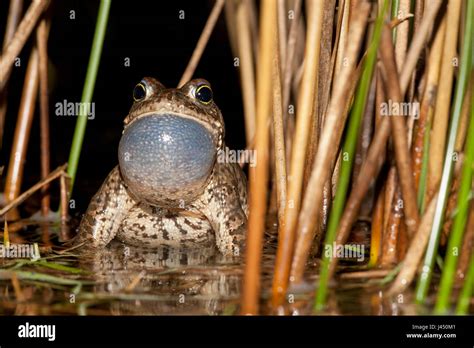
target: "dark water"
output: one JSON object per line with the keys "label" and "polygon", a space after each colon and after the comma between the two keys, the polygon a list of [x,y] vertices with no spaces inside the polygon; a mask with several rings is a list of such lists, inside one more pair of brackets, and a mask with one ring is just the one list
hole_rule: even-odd
{"label": "dark water", "polygon": [[[48,225],[48,233],[53,244],[52,248],[44,248],[44,230],[37,225],[31,225],[16,233],[29,243],[38,242],[41,247],[41,259],[36,261],[6,258],[0,260],[0,314],[87,315],[231,315],[239,313],[240,297],[242,286],[243,260],[235,257],[224,257],[213,248],[183,249],[164,248],[151,250],[127,246],[118,242],[113,242],[103,251],[85,254],[61,242],[59,225]],[[425,311],[412,305],[411,292],[400,298],[387,298],[384,294],[384,287],[379,278],[340,279],[332,286],[327,309],[323,314],[346,315],[399,315],[421,313]],[[272,311],[268,305],[271,295],[271,285],[276,249],[275,231],[269,231],[265,237],[262,272],[261,313],[266,314],[280,314],[301,315],[314,314],[312,308],[315,289],[317,285],[318,263],[317,258],[310,262],[305,278],[305,283],[290,289],[287,304],[276,312]],[[347,263],[346,271],[364,269]],[[16,291],[11,273],[16,273],[18,284]]]}

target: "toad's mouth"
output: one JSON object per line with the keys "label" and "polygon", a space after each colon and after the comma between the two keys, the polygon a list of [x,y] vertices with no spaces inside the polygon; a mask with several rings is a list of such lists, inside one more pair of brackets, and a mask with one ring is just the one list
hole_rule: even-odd
{"label": "toad's mouth", "polygon": [[212,135],[206,127],[194,118],[170,113],[148,114],[133,120],[125,129],[121,138],[118,151],[121,174],[132,193],[147,202],[159,205],[173,201],[181,201],[186,202],[191,200],[201,193],[206,184],[211,173],[216,159],[216,148],[213,141]]}
{"label": "toad's mouth", "polygon": [[125,126],[124,131],[125,133],[126,128],[133,124],[135,122],[142,119],[149,117],[153,117],[172,116],[178,117],[191,120],[202,125],[206,127],[207,125],[205,122],[193,116],[188,115],[183,113],[171,112],[170,112],[163,110],[158,110],[160,111],[145,112],[147,113],[140,114],[136,116]]}

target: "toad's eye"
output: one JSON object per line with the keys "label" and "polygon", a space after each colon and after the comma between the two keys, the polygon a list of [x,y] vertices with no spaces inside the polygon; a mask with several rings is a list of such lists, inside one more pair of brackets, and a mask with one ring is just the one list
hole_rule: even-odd
{"label": "toad's eye", "polygon": [[197,87],[194,92],[195,98],[199,100],[200,102],[204,104],[208,104],[212,102],[213,94],[212,90],[211,89],[208,85],[202,85],[198,87]]}
{"label": "toad's eye", "polygon": [[145,85],[141,82],[134,87],[133,94],[133,98],[135,102],[138,102],[142,100],[146,97],[146,89]]}

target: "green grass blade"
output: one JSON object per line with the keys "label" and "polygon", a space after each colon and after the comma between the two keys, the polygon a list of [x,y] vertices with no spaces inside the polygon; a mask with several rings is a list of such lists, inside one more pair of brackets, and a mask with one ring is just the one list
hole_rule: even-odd
{"label": "green grass blade", "polygon": [[87,119],[94,90],[96,78],[98,70],[108,19],[111,2],[111,0],[101,0],[92,47],[84,86],[81,101],[82,105],[87,107],[81,107],[81,112],[78,116],[69,158],[68,163],[68,174],[71,178],[70,189],[72,193],[73,184],[74,184],[76,174],[87,123]]}
{"label": "green grass blade", "polygon": [[44,258],[43,259],[31,261],[27,260],[22,260],[15,263],[9,268],[6,267],[6,269],[17,270],[24,266],[29,266],[34,265],[66,272],[76,274],[84,273],[88,273],[88,272],[79,268],[64,265],[64,264],[53,262],[46,261]]}
{"label": "green grass blade", "polygon": [[455,276],[459,252],[463,238],[463,233],[466,227],[470,203],[469,199],[470,191],[472,184],[472,167],[474,163],[474,96],[471,102],[471,114],[468,134],[465,149],[465,157],[463,165],[460,188],[458,194],[457,211],[454,220],[452,229],[449,240],[446,254],[444,270],[443,271],[435,309],[435,313],[440,314],[445,313],[449,310],[450,304],[450,297]]}
{"label": "green grass blade", "polygon": [[466,13],[466,21],[459,77],[457,82],[452,113],[452,118],[449,131],[447,148],[444,163],[438,198],[436,205],[436,211],[424,260],[422,270],[417,284],[416,293],[416,303],[424,303],[426,298],[431,281],[433,268],[438,249],[440,234],[443,222],[446,205],[450,190],[450,185],[452,177],[454,147],[458,130],[462,106],[471,67],[471,60],[473,41],[474,2],[469,0]]}
{"label": "green grass blade", "polygon": [[31,264],[36,265],[38,265],[47,268],[56,270],[70,273],[75,274],[87,273],[87,272],[81,269],[74,267],[67,266],[62,264],[58,263],[43,261],[37,261],[35,262],[31,262]]}
{"label": "green grass blade", "polygon": [[16,271],[0,270],[0,279],[9,279],[12,272],[16,274],[19,279],[24,280],[31,280],[63,285],[75,285],[89,283],[94,283],[90,281],[85,281],[63,278],[59,277],[48,274],[38,273],[39,272],[20,271]]}
{"label": "green grass blade", "polygon": [[[331,247],[336,238],[337,229],[345,204],[347,190],[350,180],[354,155],[358,137],[359,130],[371,82],[376,60],[377,52],[380,40],[383,23],[388,6],[389,1],[385,0],[382,11],[378,15],[371,44],[369,48],[367,56],[364,62],[362,75],[359,83],[351,112],[349,123],[343,146],[343,158],[347,156],[347,160],[342,160],[340,176],[338,181],[335,199],[331,210],[328,227],[325,240],[325,246]],[[323,252],[323,260],[321,268],[319,288],[316,292],[315,306],[314,307],[317,311],[323,309],[326,301],[329,279],[329,266],[332,255],[328,257]]]}

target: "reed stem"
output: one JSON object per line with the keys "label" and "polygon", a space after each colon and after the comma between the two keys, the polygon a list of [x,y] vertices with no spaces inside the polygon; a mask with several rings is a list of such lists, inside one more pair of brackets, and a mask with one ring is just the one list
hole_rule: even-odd
{"label": "reed stem", "polygon": [[[441,179],[443,164],[443,159],[445,154],[446,146],[447,131],[450,117],[450,108],[452,97],[452,89],[454,74],[454,65],[453,59],[456,55],[456,46],[458,37],[461,8],[461,0],[449,0],[446,18],[446,30],[440,70],[439,83],[438,90],[436,96],[436,105],[434,111],[434,115],[430,143],[430,150],[428,180],[428,196],[432,195],[438,189]],[[440,202],[444,201],[441,194]]]}
{"label": "reed stem", "polygon": [[287,290],[295,237],[296,227],[301,200],[305,159],[311,122],[311,118],[315,116],[313,108],[317,94],[317,76],[319,63],[320,45],[323,17],[324,1],[315,1],[310,3],[310,15],[312,19],[308,24],[308,31],[306,39],[306,48],[304,69],[299,96],[296,123],[292,152],[288,185],[287,201],[285,208],[284,225],[280,226],[279,235],[280,236],[275,267],[276,272],[274,278],[272,304],[274,308],[282,304]]}
{"label": "reed stem", "polygon": [[[416,231],[419,220],[419,216],[416,201],[415,186],[413,180],[413,172],[411,166],[411,160],[409,151],[405,121],[402,115],[393,115],[390,117],[392,129],[392,138],[394,139],[396,163],[403,199],[405,221],[409,232],[411,238]],[[402,95],[397,72],[395,52],[392,45],[389,31],[387,27],[382,34],[381,54],[386,73],[386,80],[387,92],[389,100],[399,104],[402,102]]]}
{"label": "reed stem", "polygon": [[280,52],[279,45],[280,40],[278,36],[280,32],[276,31],[277,36],[275,40],[276,49],[274,50],[272,72],[273,94],[273,121],[274,143],[275,172],[276,180],[278,214],[279,226],[284,224],[284,215],[287,196],[287,185],[286,158],[284,136],[282,100],[281,67],[279,57]]}
{"label": "reed stem", "polygon": [[47,7],[49,3],[49,0],[33,0],[21,21],[13,37],[5,49],[0,57],[0,88],[1,90],[6,83],[6,78],[10,72],[14,60],[19,54],[30,35],[36,23],[43,12]]}
{"label": "reed stem", "polygon": [[68,175],[70,176],[71,180],[69,188],[71,194],[72,192],[76,175],[83,141],[87,124],[87,114],[89,113],[90,105],[94,91],[95,83],[99,66],[108,19],[111,4],[111,0],[101,0],[96,25],[89,62],[82,94],[81,104],[85,106],[81,108],[81,112],[77,118],[75,130],[71,147],[68,163]]}
{"label": "reed stem", "polygon": [[[50,173],[50,142],[49,119],[49,111],[48,80],[48,59],[47,46],[49,31],[49,26],[47,20],[43,18],[38,26],[36,35],[38,52],[39,76],[40,117],[40,136],[41,158],[41,178],[44,179]],[[42,189],[41,214],[46,217],[50,211],[50,202],[49,187],[45,185]]]}
{"label": "reed stem", "polygon": [[192,78],[192,76],[200,59],[215,25],[219,16],[224,5],[224,0],[217,0],[210,14],[203,30],[194,50],[190,60],[178,84],[178,87],[181,87]]}
{"label": "reed stem", "polygon": [[[466,146],[460,187],[458,193],[458,197],[456,213],[447,248],[442,276],[438,293],[438,297],[434,311],[438,314],[447,313],[450,306],[450,297],[456,274],[456,269],[461,248],[461,244],[463,239],[463,233],[466,227],[470,203],[469,197],[472,186],[472,182],[474,159],[474,98],[471,98],[471,109],[470,122]],[[468,17],[469,25],[472,26],[473,19]]]}
{"label": "reed stem", "polygon": [[[5,30],[3,45],[4,51],[9,44],[15,33],[18,24],[21,18],[23,4],[23,0],[11,0],[10,4]],[[3,147],[3,140],[5,123],[5,119],[7,108],[7,86],[9,74],[5,77],[6,81],[3,87],[0,87],[0,149],[4,148]]]}
{"label": "reed stem", "polygon": [[[4,195],[7,202],[15,200],[20,193],[22,184],[27,151],[36,104],[36,100],[38,92],[38,52],[36,46],[31,50],[25,77],[21,99],[11,152],[10,156],[8,169],[6,178]],[[14,210],[8,214],[8,219],[16,219],[19,217],[18,212]]]}
{"label": "reed stem", "polygon": [[[371,83],[376,60],[378,47],[381,35],[383,23],[388,7],[389,1],[385,0],[382,8],[377,17],[374,32],[366,58],[363,64],[362,75],[356,93],[345,140],[342,151],[343,155],[343,159],[335,197],[329,219],[328,229],[326,235],[325,246],[331,249],[336,238],[337,228],[345,205],[347,189],[350,180],[354,154],[358,137],[359,129]],[[329,268],[332,257],[332,253],[323,253],[323,261],[320,274],[320,279],[319,288],[316,293],[315,304],[315,310],[320,310],[324,308],[326,301],[330,275]]]}
{"label": "reed stem", "polygon": [[462,106],[471,67],[471,59],[474,36],[473,30],[474,8],[474,2],[468,2],[466,14],[466,22],[459,75],[459,78],[457,82],[452,111],[452,116],[447,147],[442,174],[438,200],[436,206],[436,210],[429,241],[416,291],[416,301],[421,304],[425,301],[431,281],[434,264],[437,253],[440,234],[442,228],[446,204],[450,190],[450,186],[452,174],[454,149],[455,145]]}
{"label": "reed stem", "polygon": [[256,126],[255,149],[257,156],[257,165],[250,168],[250,185],[249,214],[246,251],[241,314],[257,314],[259,310],[261,257],[267,207],[268,162],[269,129],[268,124],[271,107],[271,94],[272,54],[274,47],[274,40],[277,20],[276,1],[272,0],[264,0],[262,4],[259,48],[259,58],[257,80],[257,113]]}
{"label": "reed stem", "polygon": [[246,143],[248,148],[250,146],[255,134],[255,83],[254,64],[252,51],[251,38],[249,15],[249,5],[247,1],[241,1],[237,6],[236,20],[239,30],[237,34],[238,53],[240,61],[240,66],[239,70],[241,78],[245,123]]}

